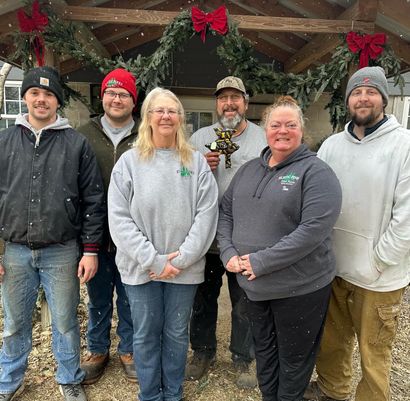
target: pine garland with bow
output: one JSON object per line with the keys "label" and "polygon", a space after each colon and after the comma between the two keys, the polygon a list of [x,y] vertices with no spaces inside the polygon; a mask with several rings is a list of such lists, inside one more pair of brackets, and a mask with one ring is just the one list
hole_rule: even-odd
{"label": "pine garland with bow", "polygon": [[[170,71],[173,53],[182,50],[186,42],[195,34],[222,35],[222,43],[217,49],[218,54],[228,68],[230,74],[235,75],[243,79],[248,90],[252,94],[265,93],[288,94],[294,97],[304,109],[319,98],[324,91],[331,93],[331,99],[326,107],[329,111],[331,124],[335,130],[343,126],[346,120],[346,110],[341,88],[349,73],[349,65],[358,65],[363,50],[355,52],[349,49],[346,35],[342,35],[342,44],[336,48],[329,62],[299,74],[277,72],[257,60],[252,43],[240,34],[237,26],[229,17],[227,11],[227,27],[220,25],[211,27],[211,17],[203,16],[199,19],[206,22],[205,29],[201,22],[201,29],[195,29],[191,10],[184,10],[166,27],[155,52],[146,58],[140,55],[134,59],[124,60],[120,55],[114,59],[101,58],[92,52],[86,51],[76,39],[74,25],[61,20],[52,10],[45,5],[49,22],[43,33],[46,45],[60,55],[68,55],[91,67],[96,68],[104,74],[115,68],[124,68],[135,74],[139,89],[146,92],[159,85],[164,81]],[[394,77],[394,82],[402,90],[404,81],[400,73],[400,61],[388,44],[377,43],[383,51],[373,58],[374,54],[369,50],[369,65],[379,65],[385,70],[387,75]],[[29,68],[32,63],[22,49],[20,37],[16,36],[17,50],[14,59],[21,59],[24,69]]]}

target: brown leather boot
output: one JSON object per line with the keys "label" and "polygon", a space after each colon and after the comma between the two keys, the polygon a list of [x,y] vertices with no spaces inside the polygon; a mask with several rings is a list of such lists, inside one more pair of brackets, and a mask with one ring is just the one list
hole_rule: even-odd
{"label": "brown leather boot", "polygon": [[303,396],[303,400],[316,401],[348,401],[347,399],[339,400],[330,397],[325,394],[320,388],[317,382],[318,381],[311,381],[308,386]]}
{"label": "brown leather boot", "polygon": [[94,383],[98,381],[103,374],[106,366],[109,360],[109,353],[104,354],[100,354],[88,352],[86,356],[83,359],[81,363],[81,369],[85,371],[86,375],[82,383],[86,385]]}
{"label": "brown leather boot", "polygon": [[129,354],[125,354],[119,355],[119,358],[126,377],[130,382],[136,383],[137,381],[137,375],[134,362],[133,355],[132,353],[127,353]]}

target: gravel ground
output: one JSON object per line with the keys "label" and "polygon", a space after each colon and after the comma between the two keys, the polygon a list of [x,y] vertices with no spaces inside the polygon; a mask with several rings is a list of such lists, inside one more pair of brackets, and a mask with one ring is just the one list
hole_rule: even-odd
{"label": "gravel ground", "polygon": [[[259,390],[240,390],[234,385],[236,377],[232,369],[228,348],[230,324],[230,311],[227,290],[225,284],[221,297],[218,328],[218,338],[219,344],[216,364],[208,376],[196,382],[187,382],[185,386],[185,401],[261,401]],[[50,346],[50,331],[41,332],[41,324],[35,323],[33,330],[33,350],[30,356],[28,369],[26,377],[26,390],[18,399],[18,401],[40,401],[48,400],[52,401],[63,400],[57,388],[54,378],[55,365]],[[393,355],[392,382],[392,401],[410,401],[410,349],[409,345],[410,331],[410,292],[408,288],[405,298],[400,319],[398,334],[394,347]],[[123,377],[120,365],[115,352],[116,341],[114,341],[111,353],[112,357],[105,374],[98,383],[85,387],[89,401],[115,401],[136,400],[137,386],[130,383]],[[82,332],[82,345],[85,352],[86,307],[83,300],[79,309]],[[355,359],[355,381],[360,377],[360,370],[356,354]],[[82,294],[84,300],[85,292],[83,287]]]}

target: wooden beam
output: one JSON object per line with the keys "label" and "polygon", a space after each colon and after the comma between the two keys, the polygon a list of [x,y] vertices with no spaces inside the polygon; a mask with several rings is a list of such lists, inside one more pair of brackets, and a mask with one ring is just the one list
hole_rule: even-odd
{"label": "wooden beam", "polygon": [[270,58],[281,63],[285,62],[291,55],[291,53],[281,48],[274,44],[264,40],[260,37],[258,32],[244,32],[244,36],[251,41],[255,49],[256,50],[261,53],[264,54]]}
{"label": "wooden beam", "polygon": [[[272,44],[289,53],[294,53],[301,47],[305,45],[307,41],[296,35],[290,32],[273,32],[275,33],[264,32],[262,37],[262,32],[254,31],[258,33],[258,43],[265,40],[263,37],[267,38],[267,45]],[[243,8],[243,1],[235,1],[229,5],[229,9],[230,13],[235,14],[241,14],[249,12]],[[260,15],[271,16],[272,8],[264,11],[269,11],[269,14],[265,13],[255,8],[257,6],[263,6],[262,0],[252,0],[252,6],[253,11]],[[212,0],[206,2],[210,5],[215,9],[217,7],[218,1],[216,0]],[[272,52],[268,56],[272,58]]]}
{"label": "wooden beam", "polygon": [[[61,14],[62,18],[73,21],[98,22],[139,25],[164,26],[168,25],[175,17],[179,15],[179,12],[148,10],[138,10],[96,7],[89,7],[69,6],[64,8]],[[296,32],[329,33],[341,33],[350,31],[352,27],[351,20],[329,20],[298,18],[276,17],[241,15],[231,15],[232,19],[238,23],[239,29],[275,32]],[[359,21],[356,26],[356,30],[360,30],[364,32],[372,32],[375,24]]]}
{"label": "wooden beam", "polygon": [[[164,27],[153,27],[145,26],[143,30],[140,26],[131,25],[103,24],[98,24],[98,27],[92,31],[100,43],[104,45],[110,56],[109,57],[118,55],[128,50],[161,37],[163,32]],[[92,0],[92,4],[97,6],[103,4],[106,8],[110,7],[117,8],[145,8],[155,7],[168,10],[181,8],[185,5],[184,0],[170,0],[172,1],[156,0],[149,1],[143,0],[98,0],[98,4],[94,4],[97,0]],[[84,67],[82,63],[67,57],[61,61],[61,70],[65,73],[69,73]],[[70,0],[70,5],[87,5],[91,0]]]}
{"label": "wooden beam", "polygon": [[376,25],[377,32],[382,32],[386,33],[387,37],[387,43],[393,48],[394,52],[402,61],[408,65],[410,65],[410,44],[402,39],[398,36]]}
{"label": "wooden beam", "polygon": [[380,14],[390,18],[399,24],[405,27],[409,27],[410,23],[409,19],[410,13],[410,2],[406,1],[398,0],[389,0],[388,2],[380,1],[379,6],[379,12]]}
{"label": "wooden beam", "polygon": [[1,3],[1,10],[2,14],[17,10],[17,9],[25,6],[25,1],[23,0],[2,0]]}
{"label": "wooden beam", "polygon": [[[357,0],[354,6],[350,7],[354,13],[354,15],[352,15],[352,19],[357,20],[371,22],[375,22],[376,19],[380,1],[378,0]],[[355,31],[360,30],[356,28]]]}
{"label": "wooden beam", "polygon": [[332,34],[328,35],[317,35],[305,46],[295,54],[293,55],[285,62],[284,69],[285,73],[299,73],[307,68],[316,61],[335,49],[341,42],[339,35]]}
{"label": "wooden beam", "polygon": [[163,27],[155,27],[145,27],[142,35],[140,31],[127,37],[117,40],[106,45],[107,49],[111,55],[118,55],[130,49],[138,47],[146,43],[161,37],[163,33]]}
{"label": "wooden beam", "polygon": [[[144,30],[145,34],[141,36],[141,32],[134,33],[126,38],[125,37],[107,44],[106,47],[111,56],[115,56],[120,54],[128,50],[142,45],[152,40],[157,39],[161,37],[163,31],[163,27],[146,27]],[[74,71],[84,67],[84,64],[74,59],[68,59],[70,60],[63,61],[60,66],[61,72],[63,74],[67,74]]]}
{"label": "wooden beam", "polygon": [[285,3],[291,10],[305,17],[327,19],[334,19],[344,11],[343,7],[336,4],[331,3],[325,0],[299,0],[295,1],[289,1]]}
{"label": "wooden beam", "polygon": [[93,30],[93,32],[98,39],[102,44],[107,45],[112,42],[123,38],[129,36],[133,35],[141,31],[140,27],[136,27],[134,26],[130,27],[125,25],[121,26],[110,24],[105,24]]}
{"label": "wooden beam", "polygon": [[[99,42],[97,38],[89,27],[83,22],[76,21],[74,24],[77,38],[87,52],[91,52],[91,51],[95,52],[98,56],[106,58],[110,57],[109,53],[103,45]],[[62,7],[67,7],[67,2],[64,0],[53,0],[53,6]]]}
{"label": "wooden beam", "polygon": [[[286,62],[284,68],[287,73],[291,72],[298,73],[306,69],[317,60],[325,56],[327,52],[332,52],[335,47],[341,43],[340,35],[315,35],[310,42],[296,53]],[[344,11],[337,19],[343,20],[350,19],[351,26],[349,30],[361,30],[357,27],[360,22],[359,19],[363,18],[367,19],[374,18],[370,23],[373,27],[372,31],[374,31],[374,21],[377,15],[377,0],[357,0],[357,2],[352,6]]]}

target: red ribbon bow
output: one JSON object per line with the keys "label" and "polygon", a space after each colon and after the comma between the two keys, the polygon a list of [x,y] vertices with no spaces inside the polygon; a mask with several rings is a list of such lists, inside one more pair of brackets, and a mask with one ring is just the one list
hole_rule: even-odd
{"label": "red ribbon bow", "polygon": [[355,53],[360,52],[359,69],[368,66],[369,62],[369,58],[376,59],[384,50],[383,46],[386,41],[386,35],[383,33],[378,33],[371,35],[367,34],[363,35],[360,35],[354,32],[349,32],[347,36],[346,40],[348,44],[349,50]]}
{"label": "red ribbon bow", "polygon": [[32,5],[32,10],[31,17],[27,15],[23,9],[18,10],[17,14],[19,25],[21,32],[35,32],[35,35],[33,43],[34,45],[34,49],[37,60],[39,66],[44,66],[44,40],[41,34],[45,29],[48,24],[48,16],[40,12],[40,5],[38,0],[35,0]]}
{"label": "red ribbon bow", "polygon": [[192,7],[191,16],[193,23],[194,30],[197,32],[201,32],[201,40],[205,43],[205,38],[207,26],[209,25],[211,29],[217,32],[222,35],[225,35],[228,31],[228,26],[226,12],[226,7],[223,5],[218,8],[212,12],[206,13],[201,10],[197,7]]}

